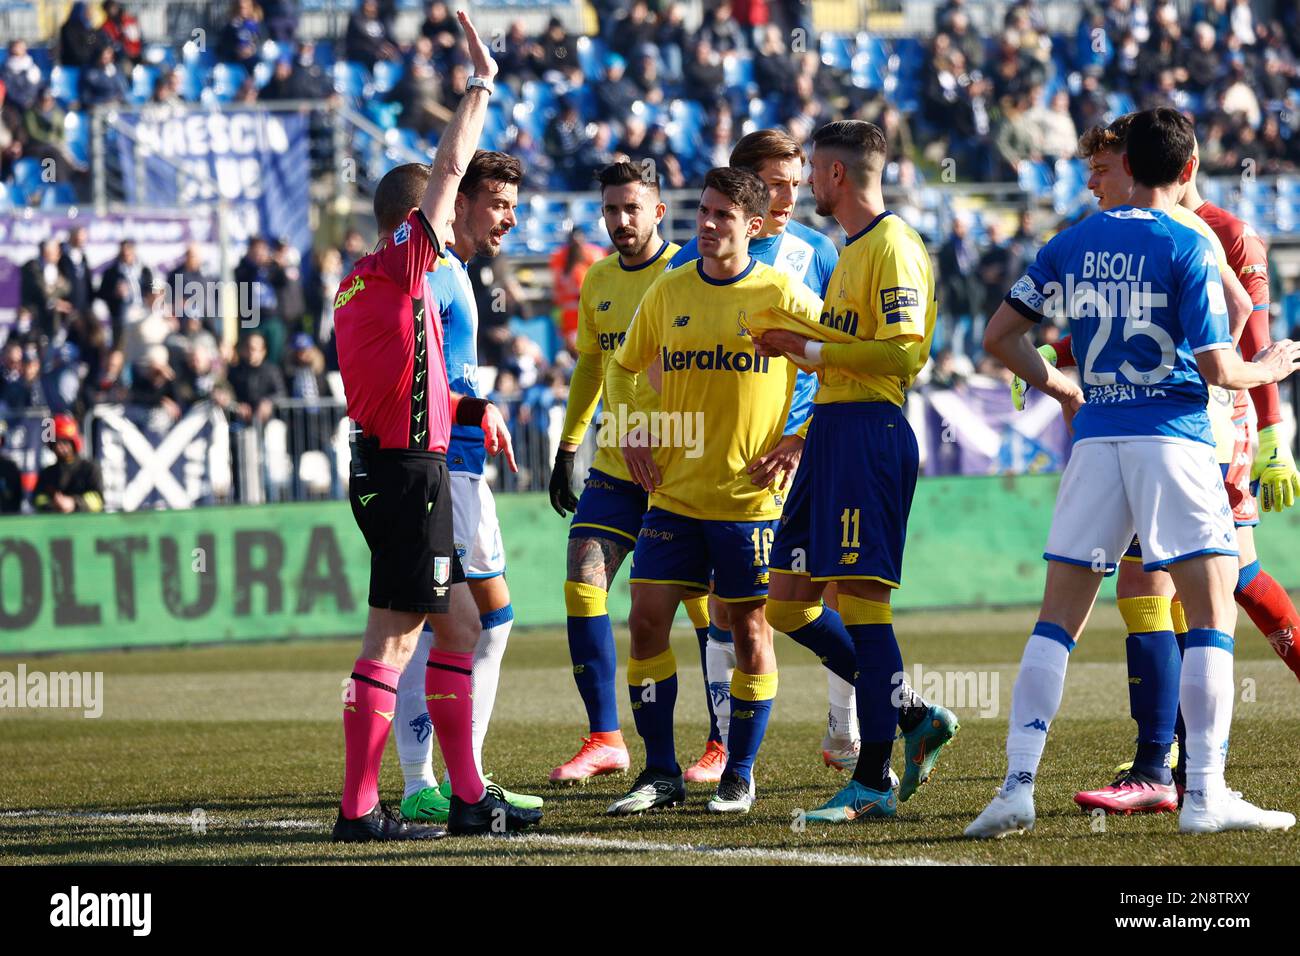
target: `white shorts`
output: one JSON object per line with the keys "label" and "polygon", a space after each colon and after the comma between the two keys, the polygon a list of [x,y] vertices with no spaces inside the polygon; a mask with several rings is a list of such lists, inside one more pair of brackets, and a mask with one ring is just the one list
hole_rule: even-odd
{"label": "white shorts", "polygon": [[1172,438],[1145,438],[1133,440],[1085,439],[1076,444],[1061,481],[1044,558],[1113,572],[1136,532],[1142,544],[1143,569],[1151,572],[1181,560],[1208,554],[1238,555],[1233,518],[1213,446]]}
{"label": "white shorts", "polygon": [[453,531],[456,551],[467,579],[479,579],[492,577],[505,573],[505,554],[493,495],[487,482],[480,477],[468,473],[452,472],[450,476],[452,495]]}

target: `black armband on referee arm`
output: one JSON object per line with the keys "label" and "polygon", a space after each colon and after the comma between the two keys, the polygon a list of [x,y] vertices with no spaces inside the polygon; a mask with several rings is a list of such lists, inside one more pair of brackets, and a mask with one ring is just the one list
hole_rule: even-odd
{"label": "black armband on referee arm", "polygon": [[455,423],[464,426],[481,426],[487,408],[491,403],[484,399],[469,397],[461,397],[456,405]]}

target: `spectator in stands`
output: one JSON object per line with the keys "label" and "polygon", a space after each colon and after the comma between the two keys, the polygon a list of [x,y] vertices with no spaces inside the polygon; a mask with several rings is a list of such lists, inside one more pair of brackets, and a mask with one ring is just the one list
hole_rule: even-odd
{"label": "spectator in stands", "polygon": [[762,33],[761,42],[754,58],[754,79],[761,97],[784,96],[791,92],[793,77],[793,63],[786,41],[786,35],[777,24],[769,24]]}
{"label": "spectator in stands", "polygon": [[1219,78],[1223,69],[1223,58],[1217,47],[1217,40],[1214,28],[1209,23],[1199,22],[1193,29],[1193,40],[1191,49],[1187,53],[1185,59],[1186,83],[1191,91],[1202,95],[1209,91]]}
{"label": "spectator in stands", "polygon": [[725,84],[725,75],[721,56],[716,52],[707,38],[701,37],[692,50],[690,60],[683,66],[684,95],[708,107],[712,106],[723,96]]}
{"label": "spectator in stands", "polygon": [[355,265],[356,261],[369,253],[364,237],[360,231],[354,228],[345,233],[342,247],[340,251],[342,275],[347,275]]}
{"label": "spectator in stands", "polygon": [[27,45],[23,40],[14,40],[8,44],[8,55],[0,69],[0,81],[5,85],[7,101],[21,113],[29,108],[34,104],[43,85],[41,70],[29,53]]}
{"label": "spectator in stands", "polygon": [[321,398],[329,399],[331,395],[325,376],[325,358],[308,333],[297,333],[291,341],[285,364],[285,377],[288,396],[304,404],[292,410],[288,417],[290,426],[289,432],[290,454],[296,460],[301,453],[308,450],[321,450],[328,446],[335,420],[332,407],[321,404]]}
{"label": "spectator in stands", "polygon": [[644,121],[637,117],[630,117],[625,121],[623,136],[616,147],[616,153],[626,157],[630,162],[639,163],[650,156],[648,137],[648,129]]}
{"label": "spectator in stands", "polygon": [[600,169],[616,161],[613,146],[613,137],[612,128],[609,122],[602,121],[592,125],[593,133],[587,147],[585,158],[587,170],[586,176],[588,187],[595,182],[595,178]]}
{"label": "spectator in stands", "polygon": [[357,62],[372,70],[376,62],[383,60],[398,60],[400,53],[380,15],[378,0],[363,0],[357,10],[349,17],[344,44],[346,60]]}
{"label": "spectator in stands", "polygon": [[100,28],[101,33],[108,44],[113,47],[119,59],[127,60],[131,65],[138,64],[142,60],[143,44],[143,36],[137,19],[131,14],[116,0],[107,0],[101,5],[105,19]]}
{"label": "spectator in stands", "polygon": [[333,372],[338,370],[337,344],[335,339],[334,316],[334,300],[344,274],[341,256],[337,249],[327,248],[319,254],[314,274],[314,281],[306,286],[306,303],[309,314],[316,317],[315,338],[324,356],[327,371]]}
{"label": "spectator in stands", "polygon": [[176,69],[164,68],[159,73],[155,79],[150,99],[151,104],[157,106],[173,106],[182,102],[181,75]]}
{"label": "spectator in stands", "polygon": [[560,20],[556,17],[552,17],[539,41],[539,53],[535,61],[534,70],[547,82],[554,82],[555,78],[567,67],[578,61],[576,40],[568,34]]}
{"label": "spectator in stands", "polygon": [[566,343],[572,343],[576,338],[580,289],[584,278],[590,266],[605,255],[604,250],[586,241],[585,230],[580,226],[574,226],[570,231],[565,245],[551,254],[549,261],[557,324]]}
{"label": "spectator in stands", "polygon": [[162,410],[174,421],[181,417],[184,406],[188,404],[170,362],[170,353],[164,344],[156,344],[149,348],[134,369],[129,401],[133,404]]}
{"label": "spectator in stands", "polygon": [[550,157],[525,127],[519,126],[516,131],[514,141],[504,150],[521,161],[524,170],[523,187],[532,190],[543,190],[548,186],[553,168],[553,163]]}
{"label": "spectator in stands", "polygon": [[218,57],[224,62],[241,65],[251,70],[258,60],[261,44],[264,38],[262,25],[263,15],[261,7],[252,0],[235,0],[231,7],[228,21],[221,31],[217,46]]}
{"label": "spectator in stands", "polygon": [[33,382],[29,375],[22,342],[12,337],[6,342],[0,357],[0,422],[6,414],[19,412],[31,406],[33,398]]}
{"label": "spectator in stands", "polygon": [[1004,97],[1001,102],[1002,119],[995,140],[998,152],[1006,168],[1000,178],[1014,179],[1021,163],[1029,161],[1037,162],[1041,159],[1040,146],[1028,109],[1030,99],[1028,93]]}
{"label": "spectator in stands", "polygon": [[1236,0],[1229,14],[1229,20],[1232,33],[1244,46],[1253,46],[1256,41],[1255,22],[1250,0]]}
{"label": "spectator in stands", "polygon": [[455,17],[450,11],[447,4],[439,0],[430,4],[425,19],[421,24],[420,35],[432,41],[435,51],[448,51],[456,46],[461,36],[459,26]]}
{"label": "spectator in stands", "polygon": [[273,280],[275,270],[267,240],[258,236],[250,239],[245,255],[237,265],[234,271],[235,280],[240,289],[240,301],[248,303],[252,310],[256,326],[262,334],[263,342],[271,363],[275,366],[280,360],[287,333],[277,296],[277,288]]}
{"label": "spectator in stands", "polygon": [[92,26],[86,3],[79,0],[71,5],[68,17],[60,29],[59,42],[59,62],[65,66],[81,68],[86,67],[98,61],[100,47],[106,42],[103,35]]}
{"label": "spectator in stands", "polygon": [[21,470],[15,461],[2,452],[7,441],[8,423],[0,418],[0,514],[20,514],[25,495]]}
{"label": "spectator in stands", "polygon": [[274,410],[272,399],[286,395],[285,382],[278,366],[268,361],[266,341],[261,332],[251,332],[239,342],[239,363],[231,368],[228,376],[236,404],[234,410],[237,421],[247,424],[263,424],[270,418]]}
{"label": "spectator in stands", "polygon": [[942,32],[951,33],[954,18],[958,13],[966,15],[966,7],[965,0],[944,0],[943,4],[935,13],[935,26],[936,32]]}
{"label": "spectator in stands", "polygon": [[685,21],[686,12],[683,3],[673,1],[661,15],[656,26],[654,41],[658,56],[662,58],[662,64],[665,75],[671,81],[679,80],[682,76],[682,72],[687,50],[690,44]]}
{"label": "spectator in stands", "polygon": [[1277,115],[1271,112],[1265,118],[1259,134],[1259,144],[1264,157],[1261,171],[1267,175],[1289,174],[1298,171],[1297,156],[1300,152],[1300,137],[1293,135],[1290,140],[1283,138]]}
{"label": "spectator in stands", "polygon": [[602,81],[595,88],[596,118],[607,121],[620,121],[631,114],[633,104],[639,100],[639,91],[633,81],[626,76],[626,65],[623,57],[615,54],[607,59]]}
{"label": "spectator in stands", "polygon": [[82,107],[88,109],[101,104],[121,102],[127,98],[129,87],[125,76],[117,64],[115,52],[112,47],[103,47],[100,52],[99,59],[94,65],[83,70],[78,86],[78,98]]}
{"label": "spectator in stands", "polygon": [[58,240],[49,237],[39,245],[37,257],[22,266],[20,282],[20,304],[31,311],[33,332],[50,340],[55,339],[67,323],[74,309],[70,300],[71,286],[59,270],[60,246]]}
{"label": "spectator in stands", "polygon": [[655,41],[656,26],[645,0],[635,0],[625,14],[616,21],[610,35],[609,45],[612,51],[622,56],[625,60],[633,58],[641,49]]}
{"label": "spectator in stands", "polygon": [[146,301],[154,286],[154,278],[151,270],[138,261],[134,240],[127,239],[120,243],[118,256],[109,263],[101,278],[98,295],[105,303],[109,312],[114,345],[120,346],[123,341],[124,330],[129,320],[139,320],[139,313],[145,309]]}
{"label": "spectator in stands", "polygon": [[61,346],[47,350],[45,362],[41,374],[41,390],[44,400],[42,404],[56,414],[70,414],[76,417],[83,410],[75,407],[86,370],[80,349],[72,341],[65,341]]}
{"label": "spectator in stands", "polygon": [[732,17],[732,9],[729,0],[723,0],[718,5],[706,11],[699,30],[699,35],[702,41],[707,41],[712,49],[725,56],[740,53],[748,49],[748,42],[740,26]]}
{"label": "spectator in stands", "polygon": [[265,27],[268,38],[282,44],[293,44],[296,39],[296,33],[299,17],[298,0],[267,0],[263,5]]}
{"label": "spectator in stands", "polygon": [[1262,121],[1262,112],[1259,101],[1249,81],[1243,56],[1237,55],[1231,58],[1229,64],[1229,75],[1225,81],[1219,104],[1220,109],[1230,116],[1236,116],[1253,129],[1257,129]]}
{"label": "spectator in stands", "polygon": [[75,226],[70,230],[67,240],[63,245],[59,263],[60,272],[67,279],[70,289],[69,300],[77,312],[84,313],[89,311],[94,297],[94,275],[86,254],[87,230],[85,226]]}
{"label": "spectator in stands", "polygon": [[983,39],[971,28],[969,16],[966,10],[958,8],[952,11],[945,32],[948,36],[951,48],[958,50],[963,54],[967,63],[978,65],[985,61],[985,53]]}
{"label": "spectator in stands", "polygon": [[11,177],[13,164],[22,157],[23,149],[21,122],[21,116],[15,108],[6,103],[6,91],[4,82],[0,80],[0,181]]}
{"label": "spectator in stands", "polygon": [[213,335],[222,321],[215,280],[207,275],[204,269],[203,252],[199,245],[192,243],[186,247],[183,259],[166,277],[167,290],[166,297],[176,318],[184,325],[187,320],[193,320]]}
{"label": "spectator in stands", "polygon": [[425,137],[442,131],[450,120],[453,112],[442,101],[441,85],[433,59],[433,41],[421,35],[416,41],[402,76],[385,97],[386,101],[399,103],[402,108],[400,119],[401,126],[413,130]]}
{"label": "spectator in stands", "polygon": [[522,20],[512,20],[503,39],[503,50],[494,54],[498,67],[497,80],[509,82],[517,91],[524,81],[537,78],[533,66],[540,53],[540,47],[537,42],[528,36]]}
{"label": "spectator in stands", "polygon": [[317,100],[328,99],[335,96],[332,79],[315,59],[315,45],[308,41],[299,44],[296,53],[292,58],[282,57],[277,63],[271,78],[261,92],[260,97],[265,100],[283,100],[288,99]]}
{"label": "spectator in stands", "polygon": [[281,238],[273,245],[269,273],[270,281],[275,290],[280,317],[287,328],[301,328],[306,312],[305,296],[301,276],[298,251],[288,240]]}
{"label": "spectator in stands", "polygon": [[581,160],[581,156],[587,144],[585,129],[576,101],[568,97],[564,97],[556,114],[547,125],[545,133],[546,150],[552,158],[563,189],[575,190],[590,185],[583,181],[587,171]]}
{"label": "spectator in stands", "polygon": [[90,407],[97,404],[124,404],[129,400],[130,390],[124,379],[126,364],[123,352],[115,348],[106,353],[98,376],[87,376],[83,382],[79,406]]}
{"label": "spectator in stands", "polygon": [[974,312],[978,306],[980,293],[976,273],[979,253],[969,233],[970,219],[969,214],[962,212],[954,218],[951,235],[941,248],[938,257],[939,303],[943,313],[942,343],[965,355],[972,341],[969,332]]}
{"label": "spectator in stands", "polygon": [[1023,50],[1021,36],[1018,31],[1010,29],[1003,31],[999,43],[999,47],[990,67],[994,96],[1000,101],[1007,97],[1018,97],[1027,94],[1033,87],[1043,85],[1046,80],[1046,73],[1041,63]]}
{"label": "spectator in stands", "polygon": [[[1048,160],[1073,158],[1077,150],[1078,133],[1069,111],[1069,95],[1067,90],[1061,88],[1052,96],[1049,106],[1036,105],[1029,110],[1026,119],[1033,131],[1033,137],[1041,154]],[[1033,98],[1038,101],[1037,95]]]}
{"label": "spectator in stands", "polygon": [[50,445],[56,456],[56,462],[39,472],[33,495],[33,504],[37,512],[46,513],[101,512],[103,508],[103,483],[98,463],[81,457],[82,441],[74,418],[66,415],[58,415],[53,419],[54,435]]}
{"label": "spectator in stands", "polygon": [[665,102],[665,92],[662,85],[659,60],[654,51],[644,50],[633,62],[633,69],[628,72],[636,88],[638,98],[648,104],[659,105]]}
{"label": "spectator in stands", "polygon": [[25,113],[23,119],[23,131],[26,139],[24,151],[29,158],[53,161],[54,182],[74,183],[80,175],[86,173],[86,168],[72,157],[67,148],[65,125],[66,112],[60,107],[52,92],[48,88],[42,90],[36,101]]}

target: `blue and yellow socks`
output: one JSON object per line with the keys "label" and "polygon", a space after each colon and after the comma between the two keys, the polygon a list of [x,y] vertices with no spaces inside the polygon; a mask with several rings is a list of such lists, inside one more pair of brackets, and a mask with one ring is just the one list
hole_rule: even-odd
{"label": "blue and yellow socks", "polygon": [[731,702],[727,762],[724,773],[733,773],[746,780],[752,780],[752,770],[769,721],[778,685],[778,672],[751,675],[735,669],[731,683]]}
{"label": "blue and yellow socks", "polygon": [[587,712],[590,730],[594,732],[618,731],[619,725],[616,698],[616,654],[612,628],[607,611],[607,592],[601,587],[567,580],[564,587],[569,648],[575,682]]}
{"label": "blue and yellow socks", "polygon": [[673,775],[681,774],[681,769],[676,760],[673,730],[674,711],[678,686],[676,663],[673,651],[669,648],[660,654],[648,659],[629,658],[627,674],[628,689],[636,728],[646,747],[646,766]]}
{"label": "blue and yellow socks", "polygon": [[1152,780],[1164,784],[1172,783],[1172,769],[1168,763],[1178,709],[1178,693],[1181,658],[1174,631],[1170,599],[1162,596],[1120,598],[1117,603],[1127,629],[1126,650],[1131,715],[1137,724],[1137,750],[1133,766],[1135,770]]}
{"label": "blue and yellow socks", "polygon": [[845,628],[853,643],[857,674],[855,686],[861,738],[861,748],[853,779],[865,787],[882,792],[890,791],[889,764],[898,718],[898,703],[895,692],[897,678],[903,671],[902,657],[892,626],[892,607],[886,603],[872,601],[841,593],[839,597],[840,613]]}

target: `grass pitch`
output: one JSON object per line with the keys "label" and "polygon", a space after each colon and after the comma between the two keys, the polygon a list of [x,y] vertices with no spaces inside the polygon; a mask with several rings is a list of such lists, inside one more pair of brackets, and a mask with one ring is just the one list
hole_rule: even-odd
{"label": "grass pitch", "polygon": [[[299,863],[542,864],[895,863],[1224,865],[1292,863],[1300,857],[1300,829],[1284,834],[1243,833],[1180,838],[1175,814],[1093,820],[1074,808],[1074,791],[1108,784],[1113,766],[1131,755],[1122,629],[1114,608],[1101,608],[1071,663],[1063,707],[1052,730],[1037,790],[1038,822],[1034,833],[988,844],[966,841],[960,832],[990,798],[1004,771],[1003,747],[1012,681],[1033,611],[900,614],[896,625],[909,673],[962,675],[962,690],[997,689],[996,698],[942,701],[958,711],[963,727],[941,759],[933,779],[888,822],[871,821],[840,827],[798,826],[797,811],[818,806],[844,779],[821,764],[819,747],[825,710],[825,676],[807,652],[778,635],[781,688],[757,770],[759,801],[747,817],[719,817],[705,813],[706,788],[691,787],[686,807],[631,820],[604,817],[604,808],[630,784],[631,776],[601,778],[581,788],[549,788],[548,770],[575,751],[586,720],[569,671],[564,633],[556,630],[517,630],[511,638],[486,755],[488,769],[508,788],[546,796],[544,828],[535,835],[509,840],[451,838],[422,846],[335,846],[328,842],[343,774],[340,689],[356,653],[356,642],[341,641],[50,656],[25,660],[28,670],[104,672],[104,716],[94,721],[72,711],[0,710],[0,763],[6,775],[0,798],[0,861],[7,863]],[[1228,781],[1251,799],[1270,808],[1300,811],[1300,686],[1244,618],[1238,640],[1236,705]],[[682,680],[677,709],[677,745],[683,765],[699,755],[707,728],[694,636],[684,630],[673,637]],[[402,784],[391,746],[380,786],[385,799],[396,803]],[[625,698],[620,702],[635,769],[642,755]],[[0,670],[17,671],[18,659],[6,659]]]}

